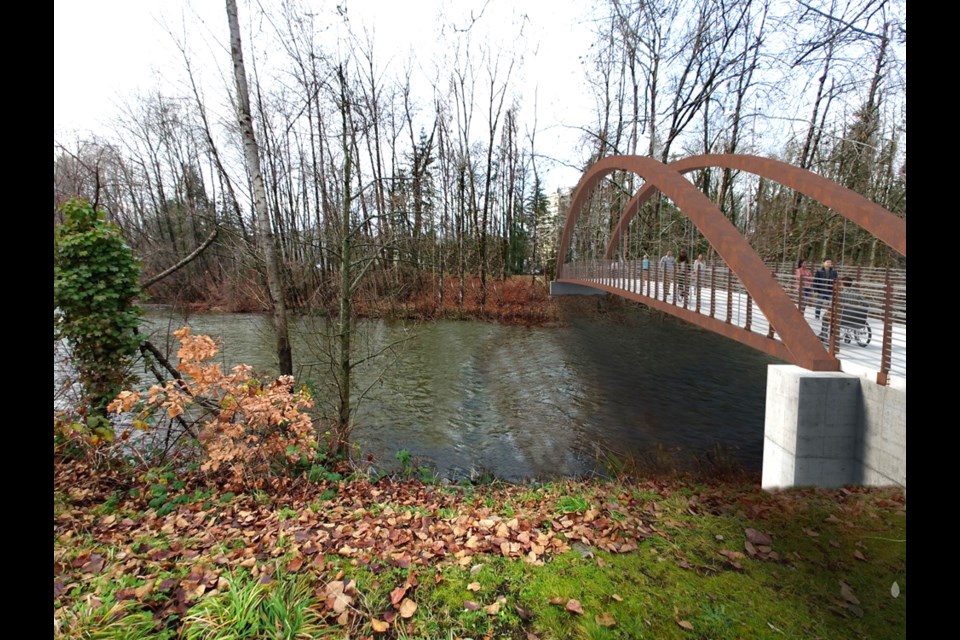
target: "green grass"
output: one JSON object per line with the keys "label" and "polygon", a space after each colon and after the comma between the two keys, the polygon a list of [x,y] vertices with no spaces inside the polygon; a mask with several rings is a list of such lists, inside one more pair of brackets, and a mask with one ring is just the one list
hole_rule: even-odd
{"label": "green grass", "polygon": [[586,499],[578,495],[565,495],[558,499],[556,503],[556,511],[561,514],[580,513],[586,512],[590,505]]}
{"label": "green grass", "polygon": [[232,640],[240,638],[270,638],[278,640],[292,640],[305,637],[320,637],[327,635],[321,614],[322,604],[314,595],[314,587],[309,579],[301,576],[276,576],[269,584],[263,584],[241,572],[229,576],[230,588],[224,592],[205,598],[192,608],[183,621],[182,637],[186,640]]}
{"label": "green grass", "polygon": [[[79,505],[63,491],[53,497],[58,530],[54,545],[56,597],[54,603],[57,638],[189,638],[193,639],[326,637],[522,639],[533,633],[542,640],[803,638],[830,640],[903,638],[906,626],[906,508],[879,492],[795,490],[769,494],[748,483],[704,484],[672,480],[665,482],[559,482],[539,487],[494,484],[455,489],[406,484],[359,509],[355,485],[343,480],[338,496],[323,500],[271,496],[262,519],[231,539],[183,538],[179,529],[138,529],[121,543],[119,522],[103,536],[93,524],[132,511],[132,504],[106,490],[98,502]],[[463,565],[452,554],[400,569],[387,554],[364,560],[339,556],[326,547],[319,562],[295,548],[318,527],[295,521],[308,503],[318,515],[342,506],[359,514],[349,521],[355,530],[365,523],[382,538],[391,528],[384,522],[401,514],[430,517],[446,525],[461,517],[517,517],[535,531],[554,531],[556,521],[582,522],[595,527],[642,522],[650,532],[631,552],[615,554],[593,547],[588,555],[580,542],[568,553],[541,556],[540,566],[496,553],[472,555]],[[178,585],[198,569],[215,571],[229,582],[229,587],[191,600],[183,619],[165,612],[175,597],[177,587],[155,590],[139,600],[123,600],[119,592],[169,580]],[[349,623],[341,626],[325,608],[323,590],[329,581],[355,579],[358,591]],[[286,567],[301,553],[307,562],[265,583],[238,566],[240,549],[264,542],[257,567]],[[209,521],[234,530],[238,511],[266,503],[264,494],[224,500],[213,494]],[[419,605],[411,619],[394,621],[386,634],[373,633],[373,620],[385,620],[396,611],[390,593],[410,580],[417,583],[404,595]],[[750,555],[745,544],[747,528],[770,535],[775,556]],[[93,576],[72,566],[92,552],[104,557],[103,570]],[[202,551],[202,555],[152,561],[149,551],[172,548]],[[858,607],[844,599],[840,582],[848,585],[859,601]],[[263,524],[280,522],[269,538],[259,536]],[[564,608],[571,598],[582,604],[583,616]],[[197,492],[184,487],[179,495],[195,497]],[[891,596],[892,583],[898,583],[900,597]],[[150,511],[144,497],[139,508]]]}

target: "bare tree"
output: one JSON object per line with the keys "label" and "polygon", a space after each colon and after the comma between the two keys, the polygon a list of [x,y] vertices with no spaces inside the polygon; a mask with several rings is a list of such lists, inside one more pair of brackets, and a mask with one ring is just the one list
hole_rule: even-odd
{"label": "bare tree", "polygon": [[251,182],[258,229],[258,238],[266,269],[267,285],[276,338],[276,347],[281,375],[292,375],[293,371],[287,312],[284,300],[280,269],[261,168],[259,147],[254,132],[246,74],[243,58],[236,0],[225,0],[231,40],[231,53],[237,90],[238,118],[244,142],[244,148],[247,171]]}

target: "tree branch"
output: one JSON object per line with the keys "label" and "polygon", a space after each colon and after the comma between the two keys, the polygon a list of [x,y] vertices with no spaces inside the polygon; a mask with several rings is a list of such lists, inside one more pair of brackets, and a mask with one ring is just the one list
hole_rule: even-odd
{"label": "tree branch", "polygon": [[214,227],[213,231],[203,243],[187,256],[177,263],[160,273],[150,278],[145,282],[141,284],[141,288],[145,289],[175,272],[189,263],[199,256],[204,250],[212,244],[218,234],[219,227]]}

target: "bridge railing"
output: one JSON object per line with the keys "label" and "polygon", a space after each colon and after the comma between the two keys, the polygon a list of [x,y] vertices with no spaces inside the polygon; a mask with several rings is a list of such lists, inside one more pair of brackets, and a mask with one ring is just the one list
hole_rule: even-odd
{"label": "bridge railing", "polygon": [[[840,278],[851,277],[853,291],[844,293],[839,285],[822,290],[812,281],[804,298],[801,310],[812,330],[824,336],[825,349],[840,360],[844,369],[855,373],[875,375],[878,383],[889,384],[892,377],[906,384],[906,279],[903,270],[874,269],[845,267],[840,273]],[[650,260],[645,268],[642,260],[614,260],[592,259],[564,264],[559,278],[597,284],[655,300],[714,318],[775,340],[779,338],[736,274],[721,261],[706,262],[702,270],[675,262],[673,269],[664,269],[656,260]],[[795,304],[801,306],[801,295],[795,275],[787,266],[770,263],[771,273]],[[829,322],[834,312],[842,319],[840,323]],[[846,314],[841,308],[847,303]]]}

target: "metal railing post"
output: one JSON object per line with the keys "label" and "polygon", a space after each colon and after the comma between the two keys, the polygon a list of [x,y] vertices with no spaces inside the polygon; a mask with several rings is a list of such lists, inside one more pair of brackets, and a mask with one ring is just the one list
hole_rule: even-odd
{"label": "metal railing post", "polygon": [[[767,339],[773,339],[774,335],[774,328],[768,317],[768,326]],[[775,269],[772,274],[774,281],[777,282]],[[749,302],[749,295],[748,300]]]}
{"label": "metal railing post", "polygon": [[880,369],[877,374],[877,384],[885,386],[889,383],[888,375],[891,367],[892,349],[892,330],[893,326],[892,317],[892,282],[890,276],[890,271],[888,267],[885,273],[884,288],[883,331],[880,365]]}
{"label": "metal railing post", "polygon": [[829,347],[828,352],[832,357],[836,357],[839,333],[839,319],[838,315],[839,307],[839,297],[840,279],[839,276],[833,280],[830,312],[829,339],[828,337]]}
{"label": "metal railing post", "polygon": [[727,311],[726,324],[732,324],[732,303],[733,299],[732,290],[732,272],[727,266]]}
{"label": "metal railing post", "polygon": [[711,276],[710,279],[710,317],[713,318],[715,317],[716,294],[716,273],[715,266],[711,266],[710,269]]}

